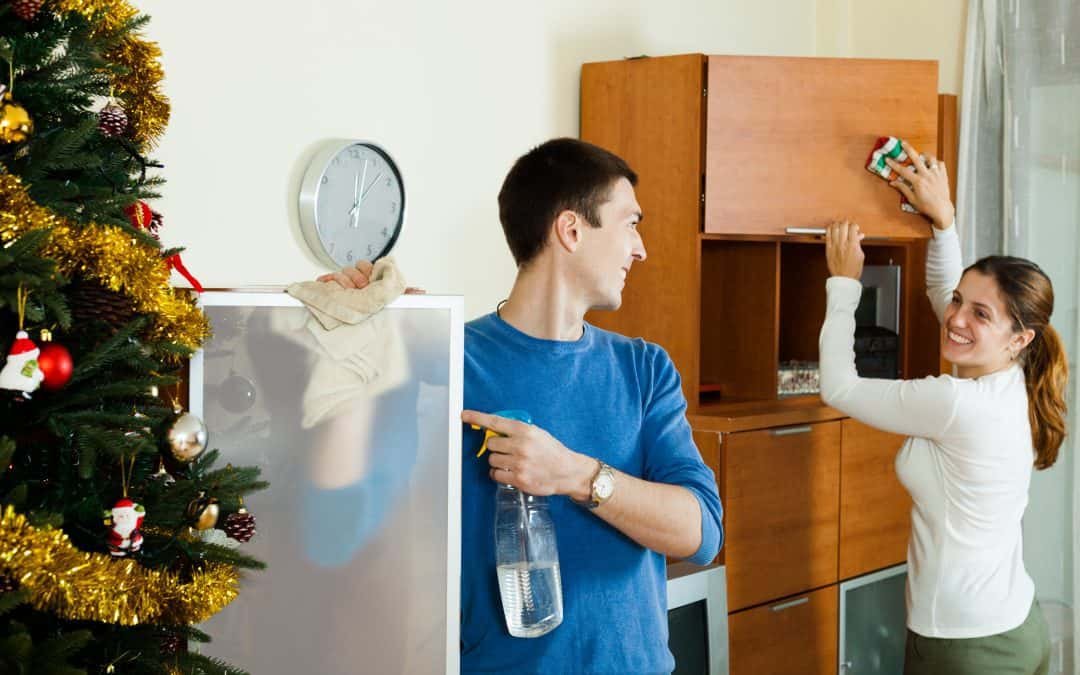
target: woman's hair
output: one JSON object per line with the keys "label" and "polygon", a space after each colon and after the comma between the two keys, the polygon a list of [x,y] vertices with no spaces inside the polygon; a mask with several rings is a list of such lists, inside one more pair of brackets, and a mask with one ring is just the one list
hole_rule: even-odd
{"label": "woman's hair", "polygon": [[1002,293],[1015,330],[1020,331],[1030,328],[1034,331],[1034,338],[1020,355],[1025,375],[1029,405],[1029,417],[1033,443],[1036,454],[1034,464],[1037,469],[1046,469],[1053,465],[1065,436],[1066,424],[1066,388],[1068,376],[1068,360],[1063,344],[1057,332],[1049,323],[1054,303],[1054,294],[1051,281],[1038,265],[1026,259],[1008,256],[988,256],[977,261],[964,271],[975,270],[994,279]]}

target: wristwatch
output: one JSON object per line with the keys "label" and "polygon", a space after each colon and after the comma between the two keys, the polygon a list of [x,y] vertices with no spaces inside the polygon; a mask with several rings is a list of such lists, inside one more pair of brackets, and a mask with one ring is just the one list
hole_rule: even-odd
{"label": "wristwatch", "polygon": [[591,492],[589,500],[585,502],[581,502],[581,505],[591,509],[595,509],[610,499],[613,494],[615,487],[615,478],[614,469],[602,461],[598,460],[599,466],[591,481]]}

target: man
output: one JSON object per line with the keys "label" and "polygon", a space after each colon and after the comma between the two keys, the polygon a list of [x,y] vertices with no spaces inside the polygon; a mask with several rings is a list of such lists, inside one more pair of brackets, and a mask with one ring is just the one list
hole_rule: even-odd
{"label": "man", "polygon": [[[667,354],[658,346],[592,327],[583,320],[587,310],[619,308],[623,286],[633,264],[647,257],[638,227],[643,215],[633,192],[638,177],[622,159],[600,148],[574,139],[558,139],[542,144],[516,161],[499,193],[500,221],[519,270],[511,294],[494,312],[466,326],[463,421],[496,431],[483,458],[475,457],[482,433],[465,430],[462,479],[461,673],[669,673],[675,665],[667,644],[665,555],[707,565],[716,555],[722,542],[721,508],[713,472],[702,462],[687,422],[679,375]],[[564,604],[564,623],[539,639],[512,638],[506,630],[496,577],[493,526],[496,481],[536,495],[559,495],[549,504],[557,535]],[[321,277],[352,288],[365,285],[368,265]],[[529,412],[533,425],[497,417],[489,412],[512,409]]]}

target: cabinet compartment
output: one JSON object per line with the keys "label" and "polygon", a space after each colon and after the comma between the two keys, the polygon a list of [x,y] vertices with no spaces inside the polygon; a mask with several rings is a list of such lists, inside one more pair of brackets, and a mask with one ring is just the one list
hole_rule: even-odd
{"label": "cabinet compartment", "polygon": [[725,560],[727,567],[729,609],[737,610],[812,588],[837,582],[838,560],[841,426],[839,422],[822,423],[724,435],[721,444],[726,520]]}
{"label": "cabinet compartment", "polygon": [[[703,238],[701,242],[700,405],[776,400],[779,364],[791,361],[819,362],[818,338],[825,313],[826,301],[825,283],[829,275],[822,241],[755,240]],[[866,265],[895,265],[901,267],[899,318],[900,336],[897,357],[900,374],[926,374],[936,360],[935,338],[925,330],[904,330],[907,321],[927,326],[934,318],[925,316],[930,310],[921,276],[925,267],[917,257],[926,249],[921,242],[880,239],[865,241]],[[917,369],[909,366],[913,354],[920,354]],[[923,343],[906,347],[905,335]]]}
{"label": "cabinet compartment", "polygon": [[838,636],[838,593],[836,585],[729,615],[729,640],[730,672],[735,675],[833,675],[837,672]]}
{"label": "cabinet compartment", "polygon": [[721,241],[703,240],[701,246],[701,401],[755,400],[775,398],[776,388],[778,293],[780,274],[777,242]]}

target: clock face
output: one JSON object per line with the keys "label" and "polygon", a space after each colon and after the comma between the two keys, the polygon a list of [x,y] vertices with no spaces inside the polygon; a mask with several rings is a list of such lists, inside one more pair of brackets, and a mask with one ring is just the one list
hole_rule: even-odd
{"label": "clock face", "polygon": [[[308,229],[309,244],[316,244],[323,250],[315,252],[326,262],[327,257],[337,267],[353,266],[358,260],[375,260],[387,254],[396,240],[404,220],[404,191],[402,179],[396,165],[387,153],[374,144],[355,142],[337,146],[337,150],[316,157],[311,170],[317,170],[322,162],[322,171],[318,175],[310,172],[305,181],[304,192],[314,192],[313,198],[301,194],[301,221]],[[317,177],[318,183],[313,187],[307,184]],[[310,242],[311,233],[318,242]]]}

